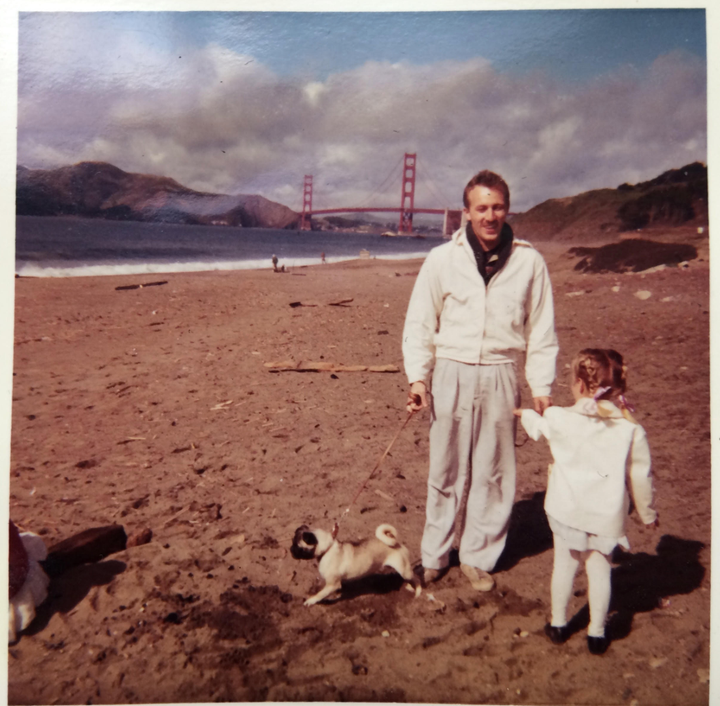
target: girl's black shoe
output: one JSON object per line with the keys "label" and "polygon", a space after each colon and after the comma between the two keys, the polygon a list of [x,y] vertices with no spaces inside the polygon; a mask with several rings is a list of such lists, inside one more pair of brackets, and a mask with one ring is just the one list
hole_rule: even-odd
{"label": "girl's black shoe", "polygon": [[587,641],[589,652],[594,655],[601,655],[605,653],[608,648],[609,644],[609,640],[605,637],[598,637],[588,636]]}
{"label": "girl's black shoe", "polygon": [[557,645],[565,643],[571,635],[570,631],[567,625],[559,627],[550,625],[549,623],[545,625],[544,631],[553,644],[557,644]]}

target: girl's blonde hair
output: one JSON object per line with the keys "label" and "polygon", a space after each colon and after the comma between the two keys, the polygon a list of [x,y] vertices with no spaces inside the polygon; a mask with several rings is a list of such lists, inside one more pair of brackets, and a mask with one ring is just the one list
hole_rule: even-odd
{"label": "girl's blonde hair", "polygon": [[626,375],[627,369],[621,354],[613,349],[604,349],[588,348],[580,351],[573,361],[572,370],[574,378],[582,381],[590,394],[594,396],[596,400],[611,400],[621,408],[624,416],[632,421],[631,412],[624,396],[627,385]]}

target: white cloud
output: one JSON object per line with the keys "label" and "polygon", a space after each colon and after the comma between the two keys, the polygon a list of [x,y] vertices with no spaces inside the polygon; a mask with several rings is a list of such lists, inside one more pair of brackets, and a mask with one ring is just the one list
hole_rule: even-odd
{"label": "white cloud", "polygon": [[[73,54],[60,52],[52,63],[53,52],[64,47],[42,33],[21,53],[18,161],[30,167],[52,167],[87,159],[103,159],[127,170],[166,174],[191,188],[226,193],[259,193],[300,209],[303,174],[315,175],[315,205],[321,207],[358,205],[373,194],[376,205],[396,205],[400,192],[400,162],[405,151],[418,152],[417,205],[458,207],[464,182],[478,169],[489,167],[503,174],[513,189],[513,210],[523,210],[544,199],[655,176],[663,170],[706,158],[705,67],[701,61],[679,52],[659,57],[646,73],[627,68],[583,86],[563,85],[542,74],[514,75],[499,73],[483,58],[421,65],[372,61],[320,81],[277,76],[253,58],[216,45],[185,49],[148,44],[135,32],[101,37],[90,43],[87,59],[81,66]],[[437,203],[439,191],[454,202]],[[398,175],[387,180],[394,167]]]}

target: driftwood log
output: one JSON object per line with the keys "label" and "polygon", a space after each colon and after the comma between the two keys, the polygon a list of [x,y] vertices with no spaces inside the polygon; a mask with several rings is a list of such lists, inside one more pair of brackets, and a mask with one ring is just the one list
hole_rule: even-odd
{"label": "driftwood log", "polygon": [[41,563],[48,576],[56,576],[70,569],[83,564],[97,562],[114,553],[125,550],[127,545],[127,536],[122,525],[111,525],[103,527],[89,529],[72,536],[54,545],[49,549],[47,558]]}
{"label": "driftwood log", "polygon": [[292,360],[264,363],[264,366],[271,372],[295,371],[296,372],[362,372],[385,373],[396,373],[401,371],[396,365],[374,365],[370,366],[360,365],[343,365],[335,363],[322,361],[318,362],[296,362]]}

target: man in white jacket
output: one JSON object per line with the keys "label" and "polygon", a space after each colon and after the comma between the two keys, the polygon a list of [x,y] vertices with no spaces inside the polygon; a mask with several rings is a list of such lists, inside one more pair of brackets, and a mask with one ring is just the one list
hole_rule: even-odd
{"label": "man in white jacket", "polygon": [[430,460],[426,521],[421,548],[425,582],[437,580],[447,567],[454,539],[459,506],[467,480],[469,484],[465,521],[459,549],[461,568],[476,590],[489,591],[495,586],[490,573],[504,549],[515,490],[515,422],[512,410],[520,405],[515,366],[525,352],[525,375],[531,389],[535,409],[541,414],[550,404],[558,346],[555,332],[551,285],[544,260],[529,243],[515,238],[506,220],[510,204],[508,184],[497,174],[484,170],[473,177],[465,188],[463,197],[467,226],[454,233],[450,242],[434,248],[427,257],[416,280],[408,308],[403,335],[403,354],[409,385],[408,411],[431,407]]}

